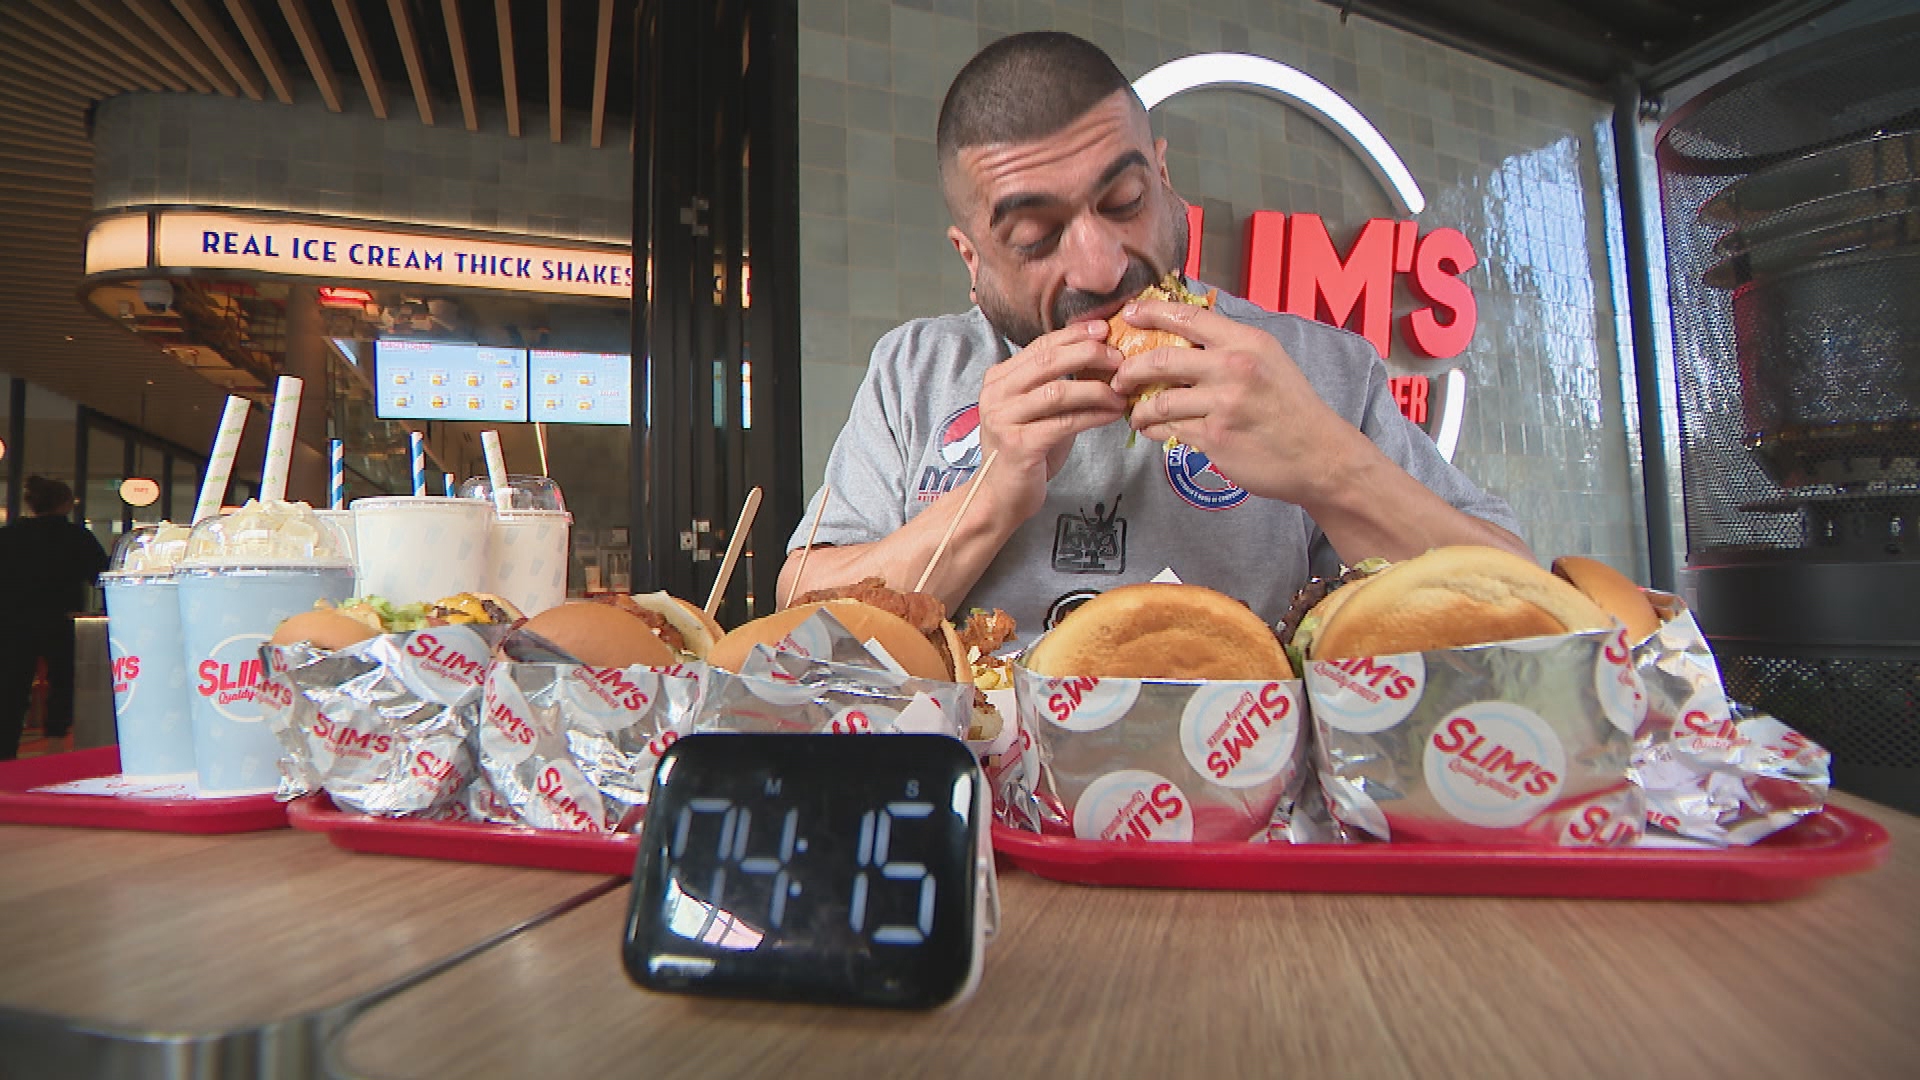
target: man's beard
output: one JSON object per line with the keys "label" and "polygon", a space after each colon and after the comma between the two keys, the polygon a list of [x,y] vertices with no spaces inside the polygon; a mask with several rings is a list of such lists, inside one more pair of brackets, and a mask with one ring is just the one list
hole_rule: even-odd
{"label": "man's beard", "polygon": [[1181,264],[1188,245],[1189,233],[1184,203],[1168,189],[1167,233],[1171,236],[1167,251],[1161,253],[1166,269],[1160,269],[1137,256],[1130,256],[1128,267],[1119,284],[1105,295],[1064,288],[1055,298],[1050,313],[1051,326],[1043,325],[1024,308],[1009,302],[998,291],[989,275],[982,274],[974,285],[976,302],[991,325],[1018,349],[1024,348],[1044,333],[1067,326],[1085,314],[1122,299],[1131,299]]}

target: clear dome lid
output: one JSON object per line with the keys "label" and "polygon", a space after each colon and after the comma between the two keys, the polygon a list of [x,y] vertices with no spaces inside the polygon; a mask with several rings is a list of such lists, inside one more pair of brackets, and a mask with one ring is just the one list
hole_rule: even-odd
{"label": "clear dome lid", "polygon": [[138,524],[117,541],[106,573],[119,577],[171,575],[186,553],[190,530],[187,526],[167,522]]}
{"label": "clear dome lid", "polygon": [[[559,485],[551,477],[517,474],[508,474],[507,489],[510,494],[507,510],[538,510],[565,511],[566,507]],[[482,475],[467,479],[459,487],[459,497],[493,501],[494,487],[490,477]]]}
{"label": "clear dome lid", "polygon": [[306,502],[249,502],[238,510],[203,520],[194,527],[186,543],[186,553],[180,564],[182,569],[210,567],[351,567],[350,543],[335,522],[320,518]]}

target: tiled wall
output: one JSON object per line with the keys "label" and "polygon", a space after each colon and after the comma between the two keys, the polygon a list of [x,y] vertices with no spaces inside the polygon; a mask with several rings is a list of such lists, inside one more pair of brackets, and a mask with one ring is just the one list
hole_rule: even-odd
{"label": "tiled wall", "polygon": [[[816,485],[876,338],[902,320],[966,308],[966,275],[942,232],[949,221],[935,183],[932,139],[939,102],[951,77],[980,45],[1019,29],[1065,29],[1102,44],[1132,78],[1178,56],[1209,50],[1250,51],[1304,70],[1338,91],[1376,124],[1405,160],[1427,196],[1422,229],[1452,225],[1470,238],[1483,261],[1466,277],[1479,299],[1479,332],[1461,361],[1470,383],[1457,463],[1513,503],[1538,553],[1593,553],[1638,576],[1646,575],[1638,478],[1629,458],[1634,418],[1625,412],[1610,257],[1618,260],[1618,215],[1606,213],[1611,159],[1607,104],[1355,17],[1342,23],[1337,8],[1310,0],[1060,0],[801,0],[802,341],[807,481]],[[1308,117],[1265,100],[1220,90],[1184,94],[1155,111],[1176,189],[1208,210],[1202,276],[1238,292],[1245,219],[1255,209],[1319,212],[1344,250],[1362,220],[1394,214],[1378,182],[1335,137]]]}
{"label": "tiled wall", "polygon": [[211,95],[140,94],[116,96],[98,104],[94,121],[95,206],[184,203],[375,218],[631,245],[632,161],[624,136],[594,150],[578,123],[569,142],[551,143],[543,123],[525,137],[507,136],[500,118],[484,117],[479,133],[456,124],[420,125],[408,102],[398,102],[384,122],[360,108],[332,114],[316,101],[291,106]]}

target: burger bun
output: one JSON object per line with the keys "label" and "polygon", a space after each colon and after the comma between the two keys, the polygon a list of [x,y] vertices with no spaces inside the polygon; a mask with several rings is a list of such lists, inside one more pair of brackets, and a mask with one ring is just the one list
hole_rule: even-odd
{"label": "burger bun", "polygon": [[340,650],[375,636],[377,631],[364,622],[333,609],[319,609],[293,615],[282,621],[269,640],[269,644],[278,646],[304,642],[329,651]]}
{"label": "burger bun", "polygon": [[1632,642],[1636,643],[1646,640],[1658,631],[1663,621],[1638,585],[1605,563],[1579,556],[1564,556],[1552,562],[1552,572],[1573,585],[1609,614],[1626,626]]}
{"label": "burger bun", "polygon": [[886,611],[855,600],[844,599],[798,605],[741,625],[715,642],[706,658],[712,666],[736,673],[757,644],[776,645],[790,635],[795,628],[824,607],[860,641],[874,641],[912,677],[946,682],[955,680],[957,664],[947,664],[929,640],[905,620]]}
{"label": "burger bun", "polygon": [[1310,648],[1310,659],[1324,660],[1438,650],[1605,628],[1612,624],[1609,615],[1580,591],[1522,556],[1494,548],[1465,545],[1437,548],[1332,593],[1342,599],[1326,616]]}
{"label": "burger bun", "polygon": [[1082,604],[1030,649],[1022,662],[1033,672],[1050,677],[1072,676],[1188,680],[1276,680],[1296,676],[1273,630],[1241,602],[1208,588],[1186,584],[1144,583],[1111,589]]}
{"label": "burger bun", "polygon": [[518,630],[538,636],[587,666],[599,668],[622,668],[634,666],[665,667],[678,663],[681,658],[638,617],[610,604],[591,602],[568,602],[525,620]]}

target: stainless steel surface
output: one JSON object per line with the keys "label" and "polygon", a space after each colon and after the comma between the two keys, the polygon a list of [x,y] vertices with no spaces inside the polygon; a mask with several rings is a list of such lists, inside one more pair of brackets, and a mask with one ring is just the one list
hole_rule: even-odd
{"label": "stainless steel surface", "polygon": [[75,619],[74,629],[75,643],[73,748],[84,749],[116,744],[117,738],[111,679],[111,664],[108,646],[108,619],[103,616],[86,616]]}

